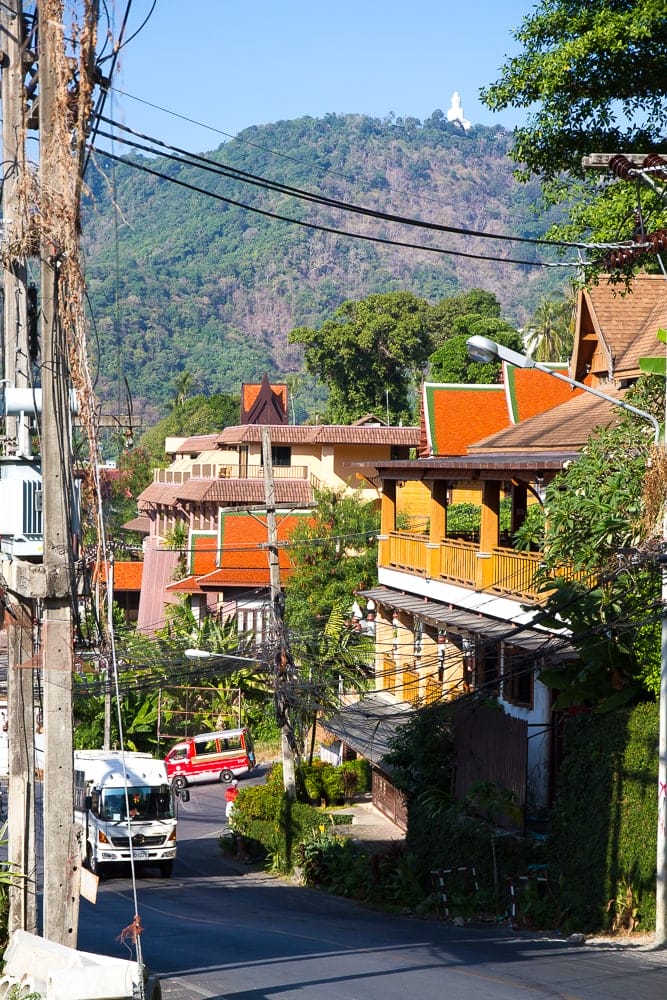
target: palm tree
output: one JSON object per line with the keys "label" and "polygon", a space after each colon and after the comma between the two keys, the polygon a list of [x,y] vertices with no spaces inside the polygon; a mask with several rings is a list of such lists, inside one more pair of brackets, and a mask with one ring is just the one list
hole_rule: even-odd
{"label": "palm tree", "polygon": [[339,606],[332,610],[322,631],[311,635],[300,633],[292,648],[293,657],[299,673],[298,692],[290,713],[292,725],[298,733],[299,743],[303,746],[309,733],[308,764],[312,763],[315,745],[316,729],[318,718],[334,713],[340,706],[341,692],[362,691],[369,685],[374,647],[374,642],[369,636],[352,631],[347,624],[346,608]]}
{"label": "palm tree", "polygon": [[526,339],[528,353],[540,362],[555,362],[568,360],[572,351],[573,339],[574,302],[571,297],[556,299],[542,298],[533,316],[528,328],[528,335]]}

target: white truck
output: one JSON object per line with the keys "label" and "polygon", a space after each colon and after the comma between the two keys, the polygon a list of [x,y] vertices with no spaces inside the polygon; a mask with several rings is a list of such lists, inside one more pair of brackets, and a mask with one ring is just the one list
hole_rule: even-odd
{"label": "white truck", "polygon": [[171,878],[176,851],[176,820],[174,794],[167,778],[164,762],[153,758],[149,753],[96,750],[76,750],[74,756],[74,820],[84,829],[85,863],[94,874],[101,875],[112,865],[127,864],[132,861],[158,867],[163,878]]}

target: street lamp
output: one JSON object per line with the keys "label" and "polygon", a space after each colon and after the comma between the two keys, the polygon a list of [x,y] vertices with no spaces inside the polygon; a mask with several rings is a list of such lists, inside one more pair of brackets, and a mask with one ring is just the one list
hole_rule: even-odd
{"label": "street lamp", "polygon": [[[664,611],[667,606],[667,557],[663,556],[661,563],[661,597],[662,613],[661,636],[661,662],[659,711],[657,854],[656,863],[656,918],[655,947],[664,947],[667,943],[667,616]],[[471,359],[485,363],[499,359],[522,368],[534,368],[579,388],[650,422],[654,429],[656,446],[660,443],[661,433],[660,424],[654,416],[621,400],[608,395],[595,388],[564,375],[545,365],[482,336],[473,336],[466,342]],[[667,544],[667,505],[663,511],[662,541]]]}
{"label": "street lamp", "polygon": [[505,347],[483,336],[475,335],[467,340],[468,354],[474,360],[484,363],[488,363],[499,359],[521,368],[533,368],[567,383],[572,386],[581,389],[629,412],[633,413],[650,422],[653,426],[655,434],[655,444],[659,444],[661,433],[660,424],[654,416],[629,404],[623,400],[611,396],[593,387],[569,377],[532,358]]}
{"label": "street lamp", "polygon": [[[220,660],[231,660],[237,662],[241,662],[257,664],[258,660],[255,658],[221,652],[215,652],[203,649],[195,648],[189,648],[184,650],[184,655],[187,659],[196,660],[207,660],[211,659]],[[241,686],[238,689],[238,725],[241,726]]]}

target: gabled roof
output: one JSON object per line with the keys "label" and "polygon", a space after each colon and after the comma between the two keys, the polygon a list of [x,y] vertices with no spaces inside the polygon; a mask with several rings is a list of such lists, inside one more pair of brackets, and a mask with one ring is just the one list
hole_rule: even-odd
{"label": "gabled roof", "polygon": [[286,384],[271,384],[266,374],[260,384],[254,383],[242,383],[241,394],[241,409],[240,420],[241,424],[257,424],[262,425],[287,423],[288,417],[288,400]]}
{"label": "gabled roof", "polygon": [[[623,413],[621,409],[588,393],[577,391],[564,403],[470,445],[468,454],[496,451],[576,451],[582,447],[596,428],[609,426],[618,422]],[[622,400],[624,393],[605,387],[605,393]]]}
{"label": "gabled roof", "polygon": [[[264,518],[258,519],[257,512],[253,515],[243,512],[226,512],[220,516],[220,537],[214,541],[216,557],[212,564],[203,554],[207,546],[209,555],[213,550],[211,541],[196,542],[193,566],[194,572],[187,579],[170,584],[166,589],[171,592],[208,592],[223,591],[229,588],[269,587],[270,581],[267,543],[268,531]],[[301,523],[304,514],[290,514],[278,518],[276,527],[279,543],[288,540],[297,524]],[[292,569],[287,549],[279,546],[278,553],[281,576],[283,580],[289,577]]]}
{"label": "gabled roof", "polygon": [[503,385],[474,385],[425,383],[423,388],[424,402],[424,414],[428,452],[429,455],[463,455],[470,443],[508,426],[508,415]]}
{"label": "gabled roof", "polygon": [[[504,363],[502,367],[503,379],[501,384],[490,385],[425,383],[423,389],[423,408],[429,455],[463,455],[471,444],[555,406],[572,396],[573,391],[570,386],[540,371],[528,368],[523,369]],[[566,365],[551,365],[554,371],[567,374]]]}
{"label": "gabled roof", "polygon": [[639,377],[640,372],[638,361],[642,356],[659,356],[661,349],[656,337],[658,328],[667,326],[667,282],[662,275],[639,274],[634,277],[628,291],[623,284],[613,284],[603,275],[598,283],[580,291],[572,369],[581,378],[591,360],[594,347],[598,344],[598,368],[617,381]]}

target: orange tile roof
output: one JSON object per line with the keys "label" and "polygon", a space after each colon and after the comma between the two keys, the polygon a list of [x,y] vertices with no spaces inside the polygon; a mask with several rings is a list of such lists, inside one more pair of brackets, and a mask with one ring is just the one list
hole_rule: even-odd
{"label": "orange tile roof", "polygon": [[[242,383],[242,408],[247,412],[250,410],[257,399],[263,387],[263,383]],[[287,385],[282,383],[278,384],[268,383],[272,393],[277,396],[285,412],[287,409]]]}
{"label": "orange tile roof", "polygon": [[[113,585],[115,591],[139,591],[141,587],[143,568],[143,561],[114,561]],[[108,562],[98,563],[94,577],[103,583],[107,582]]]}
{"label": "orange tile roof", "polygon": [[[517,367],[513,365],[503,364],[504,384],[506,388],[512,423],[528,419],[551,408],[569,400],[574,394],[584,391],[576,389],[552,376],[535,369]],[[568,375],[568,365],[549,365],[550,369],[566,376]]]}
{"label": "orange tile roof", "polygon": [[463,455],[470,443],[508,426],[509,418],[503,385],[464,385],[424,383],[424,408],[427,433],[431,455]]}
{"label": "orange tile roof", "polygon": [[[224,589],[230,587],[268,587],[270,583],[267,543],[267,527],[265,521],[246,513],[229,512],[221,515],[220,524],[221,535],[219,557],[208,569],[195,551],[195,563],[196,575],[169,585],[168,591],[198,592]],[[279,542],[287,540],[304,515],[290,515],[277,518],[277,533]],[[283,580],[289,576],[292,568],[286,548],[278,548],[280,570]],[[209,558],[214,549],[208,548]]]}
{"label": "orange tile roof", "polygon": [[218,550],[218,540],[216,532],[193,532],[190,537],[190,548],[188,562],[189,575],[169,584],[167,588],[170,592],[197,593],[203,593],[199,583],[199,578],[215,570],[217,566]]}
{"label": "orange tile roof", "polygon": [[[571,397],[569,401],[510,427],[494,435],[471,444],[468,454],[487,453],[495,451],[515,451],[520,452],[559,450],[579,450],[597,427],[604,427],[617,423],[623,412],[617,407],[583,391]],[[605,388],[608,395],[623,398],[623,393],[611,391]]]}
{"label": "orange tile roof", "polygon": [[[424,383],[424,416],[431,455],[461,455],[476,442],[495,434],[517,422],[529,419],[566,401],[579,391],[541,371],[503,364],[503,383],[494,385]],[[568,369],[563,365],[553,365],[554,370],[566,374]]]}

